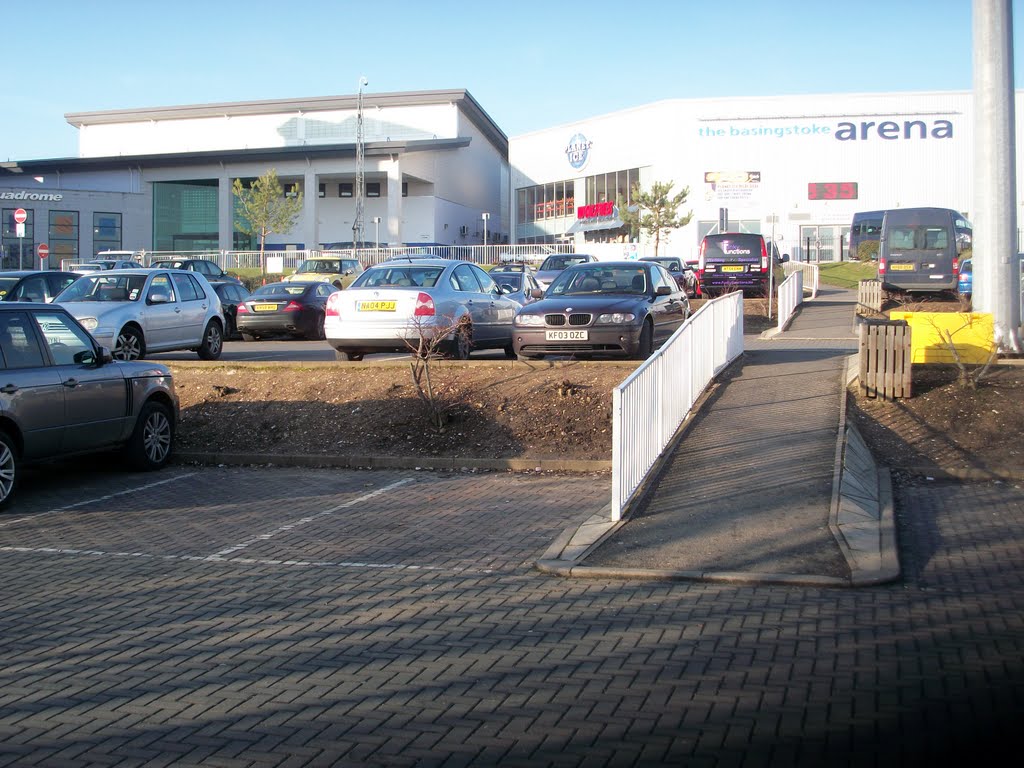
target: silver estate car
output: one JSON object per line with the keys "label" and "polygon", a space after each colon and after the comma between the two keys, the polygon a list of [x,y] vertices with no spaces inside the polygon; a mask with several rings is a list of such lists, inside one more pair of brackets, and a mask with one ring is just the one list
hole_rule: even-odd
{"label": "silver estate car", "polygon": [[54,304],[20,302],[0,303],[0,507],[10,500],[18,484],[22,466],[81,453],[121,449],[134,467],[148,471],[164,466],[170,458],[180,408],[170,370],[162,364],[114,361],[108,349],[102,348],[64,308]]}
{"label": "silver estate car", "polygon": [[114,359],[135,361],[149,353],[186,349],[195,350],[202,360],[215,360],[222,354],[224,319],[220,298],[203,274],[174,269],[140,269],[111,270],[85,275],[59,294],[53,301],[63,306],[91,333],[98,343],[111,349]]}
{"label": "silver estate car", "polygon": [[469,262],[439,258],[406,258],[386,262],[367,268],[347,289],[333,293],[327,300],[325,334],[338,359],[361,360],[365,354],[377,352],[400,352],[415,349],[419,338],[439,339],[444,353],[457,359],[466,359],[473,349],[502,349],[512,358],[512,320],[520,304],[505,295],[483,269]]}

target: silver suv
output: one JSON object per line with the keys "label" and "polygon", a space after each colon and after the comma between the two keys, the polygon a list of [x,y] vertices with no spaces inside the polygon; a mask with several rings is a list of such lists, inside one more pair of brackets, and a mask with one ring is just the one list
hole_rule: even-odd
{"label": "silver suv", "polygon": [[158,364],[114,361],[108,349],[102,348],[64,308],[53,304],[12,302],[0,304],[0,508],[10,500],[17,486],[23,465],[88,452],[121,449],[136,468],[152,471],[165,465],[170,457],[180,407],[169,368]]}
{"label": "silver suv", "polygon": [[186,349],[195,350],[202,360],[216,360],[222,352],[224,333],[224,318],[221,302],[215,290],[202,274],[172,269],[140,269],[111,270],[85,275],[59,294],[54,300],[66,308],[93,336],[100,344],[109,348],[116,360],[133,360],[141,358],[148,353]]}

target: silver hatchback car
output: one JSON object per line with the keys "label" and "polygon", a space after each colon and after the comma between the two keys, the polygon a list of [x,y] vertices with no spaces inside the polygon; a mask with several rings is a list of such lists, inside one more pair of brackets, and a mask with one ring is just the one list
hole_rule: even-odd
{"label": "silver hatchback car", "polygon": [[164,466],[170,458],[180,408],[170,370],[162,364],[114,361],[108,349],[101,347],[64,308],[53,304],[8,302],[0,304],[0,508],[10,500],[20,479],[22,466],[76,454],[122,449],[130,463],[138,469],[151,470]]}
{"label": "silver hatchback car", "polygon": [[202,360],[215,360],[221,355],[224,336],[224,318],[221,302],[215,290],[202,274],[174,269],[140,269],[108,270],[85,275],[55,297],[54,301],[63,306],[91,333],[98,343],[109,348],[117,360],[137,360],[149,353],[186,349],[195,350]]}

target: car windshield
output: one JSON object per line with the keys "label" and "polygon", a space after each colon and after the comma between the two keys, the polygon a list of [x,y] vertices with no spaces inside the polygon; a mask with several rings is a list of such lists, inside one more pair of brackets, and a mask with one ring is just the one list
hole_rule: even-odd
{"label": "car windshield", "polygon": [[259,287],[252,293],[251,298],[281,297],[286,298],[301,295],[307,290],[308,285],[289,283],[278,283]]}
{"label": "car windshield", "polygon": [[580,268],[567,270],[559,275],[551,285],[547,295],[605,294],[628,294],[637,295],[647,293],[647,282],[646,271],[643,267],[623,266],[618,267]]}
{"label": "car windshield", "polygon": [[671,271],[681,271],[682,267],[679,259],[675,258],[655,258],[645,258],[644,261],[651,261],[660,264]]}
{"label": "car windshield", "polygon": [[431,266],[401,265],[380,265],[369,269],[361,274],[352,284],[351,288],[370,287],[434,287],[443,271],[443,267]]}
{"label": "car windshield", "polygon": [[145,285],[146,275],[125,275],[103,274],[101,275],[86,275],[70,285],[56,297],[54,301],[65,302],[83,302],[87,301],[106,302],[137,301],[142,294]]}
{"label": "car windshield", "polygon": [[562,270],[575,265],[585,263],[590,260],[588,256],[560,255],[553,255],[545,259],[540,268],[540,271],[549,271]]}

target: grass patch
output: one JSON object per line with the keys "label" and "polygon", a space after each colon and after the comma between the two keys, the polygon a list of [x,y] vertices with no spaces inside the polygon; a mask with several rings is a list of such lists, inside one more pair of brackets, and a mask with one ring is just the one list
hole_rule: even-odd
{"label": "grass patch", "polygon": [[844,288],[856,288],[861,280],[877,278],[877,262],[869,261],[870,262],[846,261],[842,262],[824,263],[819,265],[819,283]]}

